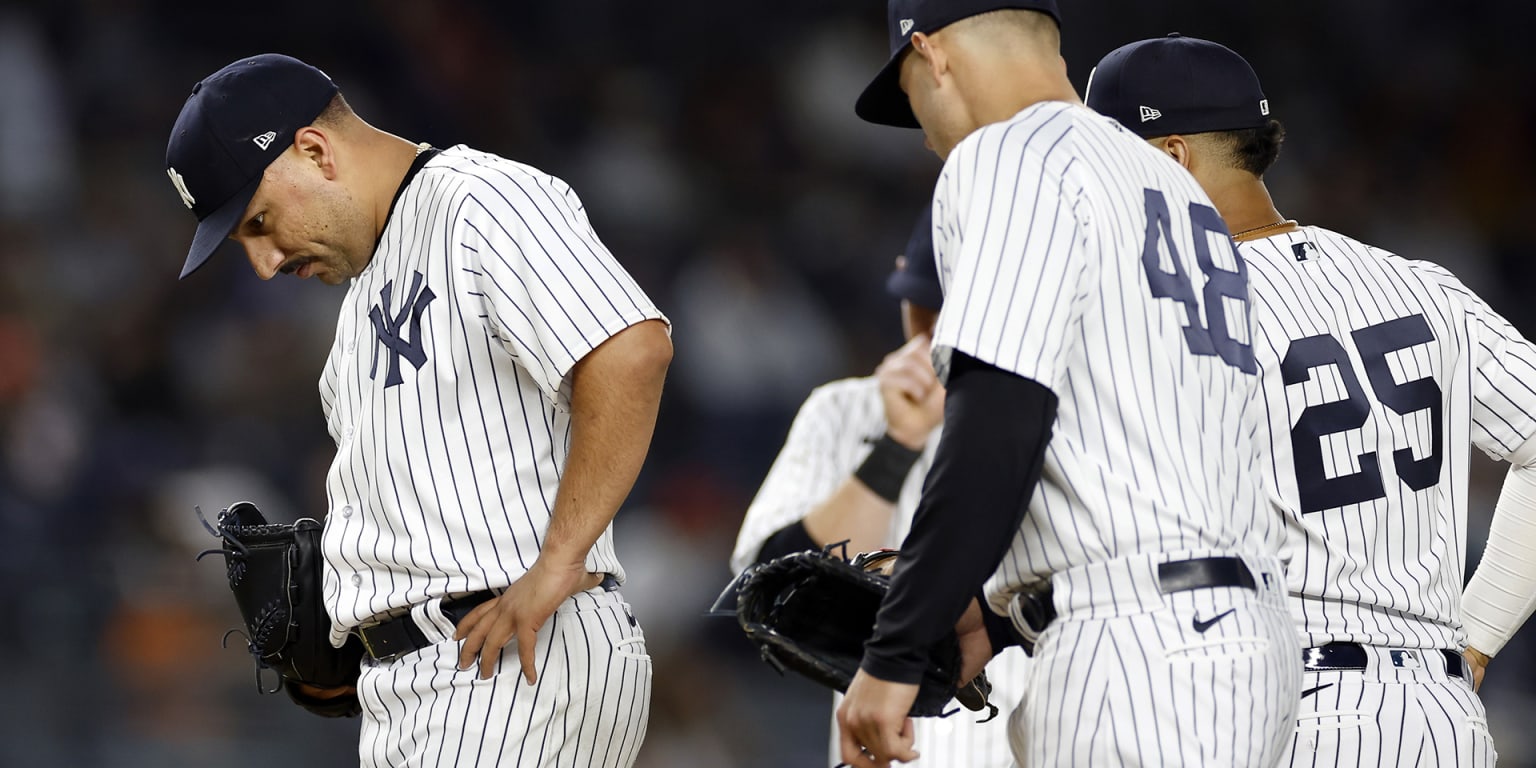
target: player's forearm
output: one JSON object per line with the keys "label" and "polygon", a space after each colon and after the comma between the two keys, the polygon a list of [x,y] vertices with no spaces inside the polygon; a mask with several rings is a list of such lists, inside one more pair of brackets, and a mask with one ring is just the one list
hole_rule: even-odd
{"label": "player's forearm", "polygon": [[862,667],[882,680],[910,683],[918,681],[926,662],[923,651],[954,627],[978,589],[997,567],[1017,530],[1039,478],[1058,400],[1046,387],[955,352],[946,410],[946,424],[928,481],[888,594],[877,618],[877,631],[867,645]]}
{"label": "player's forearm", "polygon": [[570,447],[540,558],[553,564],[569,566],[582,563],[631,490],[649,447],[654,430],[666,370],[671,360],[672,347],[664,322],[649,319],[623,330],[590,352],[572,370]]}
{"label": "player's forearm", "polygon": [[849,554],[872,551],[889,545],[890,525],[896,504],[881,497],[856,478],[849,477],[824,501],[812,509],[804,519],[805,530],[818,546],[847,540]]}
{"label": "player's forearm", "polygon": [[1469,646],[1489,656],[1496,655],[1536,608],[1536,467],[1516,466],[1509,471],[1499,498],[1483,557],[1463,597],[1463,611]]}

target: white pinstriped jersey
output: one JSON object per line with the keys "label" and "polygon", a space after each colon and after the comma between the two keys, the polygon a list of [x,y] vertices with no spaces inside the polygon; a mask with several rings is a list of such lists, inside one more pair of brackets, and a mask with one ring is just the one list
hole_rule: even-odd
{"label": "white pinstriped jersey", "polygon": [[[340,312],[337,335],[319,385],[327,426],[339,449],[326,478],[325,598],[338,644],[347,630],[434,597],[508,586],[534,562],[547,527],[570,438],[568,372],[585,354],[629,325],[663,316],[600,242],[570,186],[531,167],[461,146],[432,157],[401,192],[368,267],[352,281]],[[611,529],[604,532],[586,559],[589,571],[624,575],[613,551]]]}
{"label": "white pinstriped jersey", "polygon": [[1286,557],[1292,610],[1310,647],[1339,640],[1395,647],[1460,649],[1464,644],[1460,610],[1466,542],[1469,444],[1502,461],[1536,432],[1536,348],[1445,269],[1431,263],[1407,260],[1326,229],[1311,226],[1238,245],[1249,266],[1254,306],[1255,353],[1260,365],[1264,408],[1255,414],[1267,421],[1273,442],[1266,469],[1283,502],[1287,530]]}
{"label": "white pinstriped jersey", "polygon": [[[738,574],[754,561],[769,536],[806,515],[845,482],[870,453],[873,442],[886,433],[888,427],[876,377],[862,377],[831,382],[815,389],[798,412],[784,445],[745,515],[731,562],[732,572]],[[919,768],[1006,768],[1012,765],[1005,719],[976,724],[973,714],[962,712],[947,719],[914,718],[915,744],[924,757],[907,765]],[[894,547],[904,540],[921,497],[923,483],[939,440],[935,430],[902,487],[886,541]],[[1005,713],[1021,701],[1028,657],[1019,648],[1009,648],[988,664],[987,675],[993,686],[991,701]],[[834,720],[832,754],[837,762],[836,724]]]}
{"label": "white pinstriped jersey", "polygon": [[994,610],[1004,614],[1010,592],[1071,567],[1140,554],[1218,551],[1266,556],[1279,550],[1280,522],[1259,495],[1258,443],[1239,421],[1257,383],[1249,343],[1247,282],[1222,222],[1204,193],[1181,167],[1112,121],[1079,105],[1044,101],[970,135],[948,156],[934,199],[935,246],[946,308],[939,319],[934,342],[936,367],[944,377],[954,349],[1042,384],[1059,397],[1057,419],[1028,513],[987,590]]}

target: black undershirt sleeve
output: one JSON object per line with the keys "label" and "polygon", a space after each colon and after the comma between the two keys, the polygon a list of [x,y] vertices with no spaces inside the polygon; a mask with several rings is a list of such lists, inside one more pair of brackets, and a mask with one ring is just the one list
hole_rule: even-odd
{"label": "black undershirt sleeve", "polygon": [[778,557],[796,552],[822,549],[809,535],[802,519],[791,523],[777,531],[766,539],[760,549],[755,562],[765,563]]}
{"label": "black undershirt sleeve", "polygon": [[1057,407],[1057,397],[1045,386],[955,351],[952,357],[946,397],[944,429],[910,533],[903,543],[892,584],[878,614],[875,632],[866,645],[862,669],[883,681],[917,684],[927,664],[927,650],[953,628],[972,598],[1001,561],[1017,531],[1039,478]]}

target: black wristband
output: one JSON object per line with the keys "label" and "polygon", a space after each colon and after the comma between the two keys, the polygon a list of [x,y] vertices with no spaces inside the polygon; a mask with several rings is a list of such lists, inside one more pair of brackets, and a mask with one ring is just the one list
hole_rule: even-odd
{"label": "black wristband", "polygon": [[1032,652],[1032,648],[1028,648],[1029,644],[1020,634],[1014,626],[1010,618],[996,614],[990,608],[984,592],[979,590],[976,596],[982,613],[983,624],[991,645],[994,657],[1010,646],[1026,646],[1028,650]]}
{"label": "black wristband", "polygon": [[853,475],[880,497],[892,503],[897,501],[907,476],[921,454],[921,450],[910,449],[897,442],[888,433],[874,442],[872,450]]}
{"label": "black wristband", "polygon": [[819,545],[811,538],[802,519],[787,525],[769,537],[761,547],[755,562],[765,563],[782,556],[796,552],[820,549]]}

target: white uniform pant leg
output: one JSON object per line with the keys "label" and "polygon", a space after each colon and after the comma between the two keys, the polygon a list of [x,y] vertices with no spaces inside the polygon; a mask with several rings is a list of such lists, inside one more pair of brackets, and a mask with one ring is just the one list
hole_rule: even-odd
{"label": "white uniform pant leg", "polygon": [[530,686],[522,676],[515,641],[502,650],[494,677],[480,681],[477,667],[461,671],[456,668],[460,643],[451,640],[453,627],[441,614],[437,599],[414,608],[412,614],[433,645],[385,664],[365,663],[357,686],[364,713],[358,754],[362,768],[419,768],[473,765],[483,768],[547,768],[575,765],[603,768],[629,768],[634,762],[647,727],[652,671],[642,632],[618,593],[588,592],[564,602],[539,633],[534,659],[539,682]]}
{"label": "white uniform pant leg", "polygon": [[[1191,590],[1168,596],[1163,607],[1146,612],[1097,618],[1060,618],[1041,635],[1023,702],[1009,721],[1016,762],[1024,768],[1095,766],[1235,766],[1269,768],[1280,759],[1293,722],[1300,674],[1299,641],[1279,597],[1237,588]],[[1199,633],[1192,624],[1196,618],[1207,620],[1229,609],[1233,612]]]}
{"label": "white uniform pant leg", "polygon": [[[1364,671],[1321,671],[1303,673],[1303,691],[1312,691],[1301,699],[1297,725],[1281,765],[1328,767],[1343,765],[1367,767],[1456,766],[1463,768],[1483,768],[1495,765],[1496,754],[1481,700],[1466,683],[1456,678],[1383,680]],[[1436,659],[1438,652],[1429,650],[1426,655]]]}

